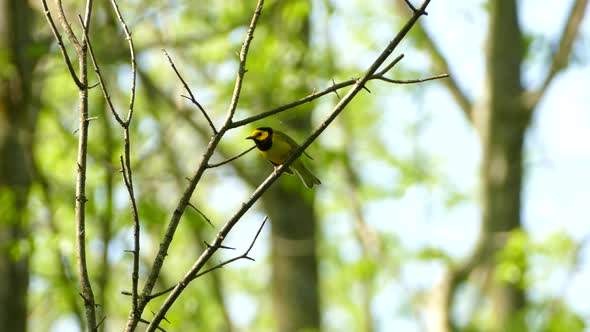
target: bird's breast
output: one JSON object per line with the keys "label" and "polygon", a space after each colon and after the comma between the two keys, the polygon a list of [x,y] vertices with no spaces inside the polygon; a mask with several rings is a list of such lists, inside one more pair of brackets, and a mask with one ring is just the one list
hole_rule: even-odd
{"label": "bird's breast", "polygon": [[276,164],[281,164],[285,162],[291,154],[292,150],[291,146],[285,142],[277,140],[273,140],[273,144],[272,144],[271,148],[265,151],[260,151],[264,158],[265,158]]}

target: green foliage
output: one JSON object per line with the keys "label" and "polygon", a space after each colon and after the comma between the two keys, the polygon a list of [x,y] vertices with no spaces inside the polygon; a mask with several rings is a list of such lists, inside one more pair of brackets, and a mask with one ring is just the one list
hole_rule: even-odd
{"label": "green foliage", "polygon": [[[428,87],[395,86],[372,80],[363,91],[321,138],[307,150],[315,159],[308,164],[324,183],[314,192],[303,189],[298,178],[285,176],[278,180],[288,192],[301,194],[316,206],[320,232],[317,245],[323,321],[325,331],[363,331],[372,322],[376,331],[388,330],[394,320],[410,321],[412,326],[421,325],[426,289],[435,287],[440,278],[422,282],[423,275],[404,275],[403,269],[412,264],[428,267],[425,274],[439,274],[432,266],[456,266],[460,263],[438,236],[439,220],[421,228],[417,216],[399,211],[406,207],[419,215],[424,208],[406,200],[418,189],[441,212],[430,218],[446,217],[451,210],[466,206],[476,209],[475,194],[453,184],[445,170],[446,155],[423,142],[437,111],[428,108]],[[139,70],[136,110],[131,128],[132,162],[142,230],[140,285],[146,276],[172,213],[208,141],[209,130],[198,109],[178,95],[186,93],[159,49],[165,47],[197,97],[217,125],[222,121],[233,90],[239,50],[253,7],[252,1],[128,1],[119,3],[134,36]],[[267,1],[249,55],[245,80],[236,118],[241,119],[297,99],[335,83],[358,75],[403,21],[396,14],[408,14],[375,2],[299,1]],[[32,149],[40,172],[47,177],[49,203],[39,183],[30,194],[27,218],[34,227],[31,239],[10,244],[13,257],[32,253],[31,319],[35,330],[50,330],[54,321],[73,316],[71,294],[80,306],[75,267],[74,181],[76,172],[77,91],[56,48],[47,49],[35,44],[28,52],[43,59],[37,69],[35,102],[39,101],[40,111]],[[90,116],[99,118],[90,123],[88,182],[88,255],[90,272],[97,295],[105,295],[101,308],[108,319],[108,330],[120,330],[130,309],[129,297],[119,293],[130,290],[130,276],[132,235],[128,196],[120,173],[119,156],[122,152],[122,131],[108,110],[98,87],[90,91]],[[256,261],[232,264],[191,284],[167,317],[170,331],[227,331],[226,310],[237,331],[275,331],[273,310],[269,242],[261,237]],[[203,251],[203,240],[209,241],[238,204],[248,197],[244,189],[254,187],[273,169],[253,152],[227,166],[208,171],[190,201],[214,222],[215,231],[193,209],[185,211],[156,290],[174,285]],[[493,278],[531,290],[542,287],[557,269],[578,265],[579,245],[571,235],[561,230],[539,240],[520,230],[496,236],[504,246],[494,258],[495,270]],[[118,113],[125,114],[128,103],[129,61],[125,42],[109,7],[97,10],[90,35]],[[249,145],[243,139],[252,128],[265,124],[285,131],[301,142],[348,89],[228,133],[216,162],[245,150]],[[565,302],[555,306],[543,297],[531,305],[530,315],[542,314],[541,332],[583,331],[586,321]],[[425,43],[424,36],[414,35],[403,44],[406,58],[389,76],[397,78],[416,78],[428,71],[420,60],[417,65],[409,60]],[[252,230],[249,214],[226,244],[244,250]],[[16,218],[12,193],[0,190],[0,217],[2,221]],[[537,61],[546,42],[540,35],[530,33],[525,40],[530,61]],[[9,78],[15,73],[4,50],[0,49],[0,77]],[[463,331],[482,331],[487,319],[477,312]],[[166,297],[151,302],[144,318],[148,319]],[[233,250],[215,255],[213,264],[233,255]],[[52,39],[46,24],[39,24],[43,38]],[[400,108],[398,101],[409,96],[411,108]],[[80,11],[76,2],[66,3],[67,12]],[[232,303],[236,301],[252,310],[246,315]],[[259,205],[251,213],[257,216],[265,213]],[[488,11],[490,1],[479,4]],[[475,177],[475,170],[463,177]],[[45,22],[41,12],[36,19]],[[91,73],[91,84],[98,79]],[[415,232],[409,240],[403,236]]]}
{"label": "green foliage", "polygon": [[509,233],[505,246],[498,252],[497,257],[495,276],[499,281],[515,284],[521,284],[523,280],[525,271],[527,266],[527,257],[526,252],[529,239],[526,233],[520,229]]}
{"label": "green foliage", "polygon": [[10,52],[8,48],[0,47],[0,79],[9,79],[13,77],[16,73],[16,69],[10,58]]}
{"label": "green foliage", "polygon": [[543,332],[573,332],[584,331],[586,327],[586,323],[584,317],[580,315],[575,313],[569,309],[562,303],[557,303],[555,308],[550,316],[545,329],[543,329]]}

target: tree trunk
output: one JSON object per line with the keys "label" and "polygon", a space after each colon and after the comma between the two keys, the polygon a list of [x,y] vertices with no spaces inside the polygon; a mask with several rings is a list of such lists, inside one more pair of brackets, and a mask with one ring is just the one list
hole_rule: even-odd
{"label": "tree trunk", "polygon": [[[286,332],[293,332],[305,329],[319,329],[320,319],[318,293],[318,276],[316,250],[315,221],[313,206],[310,195],[302,196],[299,190],[288,189],[284,183],[276,183],[265,196],[264,204],[272,222],[272,263],[273,299],[275,315],[277,322],[277,331]],[[295,182],[300,180],[294,178]]]}
{"label": "tree trunk", "polygon": [[29,248],[27,244],[27,227],[24,213],[32,180],[30,146],[35,116],[30,105],[33,63],[30,53],[32,11],[25,0],[0,0],[0,54],[5,56],[0,58],[0,264],[0,331],[9,331],[13,332],[26,331],[27,323],[27,294],[29,279]]}
{"label": "tree trunk", "polygon": [[[491,3],[487,61],[487,98],[484,105],[475,115],[475,123],[481,138],[482,146],[481,182],[482,234],[483,249],[486,254],[483,259],[490,267],[491,278],[494,278],[493,269],[497,250],[505,244],[502,240],[507,233],[521,227],[521,198],[523,171],[523,148],[526,130],[530,121],[530,114],[523,105],[521,99],[523,92],[520,75],[523,52],[521,32],[518,23],[516,0],[499,0]],[[521,331],[526,329],[521,309],[525,306],[525,297],[524,290],[513,282],[495,280],[489,293],[492,304],[492,319],[491,326],[493,331]]]}
{"label": "tree trunk", "polygon": [[[313,200],[313,191],[306,188],[297,176],[283,175],[263,197],[263,202],[272,224],[272,278],[274,315],[276,320],[275,331],[288,332],[320,330],[319,290],[318,285],[318,266],[316,252],[316,225]],[[282,75],[307,72],[305,59],[310,44],[310,25],[309,18],[311,7],[309,1],[285,1],[280,3],[272,11],[271,23],[278,40],[300,41],[294,48],[290,49],[290,57],[285,57],[282,50],[270,59],[283,69]],[[300,109],[298,116],[291,116],[283,121],[287,125],[283,128],[290,133],[297,131],[308,133],[311,128],[310,113]],[[284,87],[294,99],[308,94],[314,89],[305,82],[305,76],[301,75],[299,80],[290,86]],[[267,92],[269,108],[286,101],[273,98],[276,86],[269,86]],[[307,6],[306,12],[293,15],[291,5],[301,6],[304,2]],[[310,105],[303,105],[301,106],[311,110]],[[272,76],[278,73],[267,73]]]}

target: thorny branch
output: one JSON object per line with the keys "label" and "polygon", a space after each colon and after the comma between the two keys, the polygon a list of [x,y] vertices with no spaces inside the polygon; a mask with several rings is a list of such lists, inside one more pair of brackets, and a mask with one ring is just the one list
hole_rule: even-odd
{"label": "thorny branch", "polygon": [[73,31],[69,22],[66,17],[63,7],[63,3],[62,0],[56,0],[58,12],[58,18],[70,42],[73,46],[77,54],[80,54],[82,51],[82,47],[79,42]]}
{"label": "thorny branch", "polygon": [[41,0],[42,6],[49,25],[57,42],[69,72],[78,89],[84,89],[85,85],[80,82],[80,80],[75,72],[75,70],[68,54],[62,39],[61,35],[58,30],[52,17],[47,5],[46,0]]}
{"label": "thorny branch", "polygon": [[104,80],[98,64],[96,60],[93,48],[89,38],[85,30],[85,26],[81,15],[78,16],[79,21],[85,32],[84,35],[84,40],[87,44],[91,60],[93,64],[94,70],[99,80],[99,83],[105,99],[114,117],[119,124],[123,127],[126,125],[124,120],[120,116],[115,109],[111,100],[110,94],[109,94],[107,89],[105,80]]}
{"label": "thorny branch", "polygon": [[175,64],[165,49],[162,50],[170,64],[172,68],[183,85],[190,97],[183,96],[192,102],[201,112],[207,121],[212,130],[213,134],[217,134],[217,130],[208,114],[202,106],[196,99],[190,88],[178,70]]}
{"label": "thorny branch", "polygon": [[[204,115],[212,130],[213,134],[194,174],[179,201],[173,214],[140,296],[137,289],[139,248],[139,219],[135,202],[129,157],[129,126],[132,118],[135,93],[135,80],[136,74],[134,50],[131,35],[120,13],[116,2],[112,0],[113,7],[124,31],[130,48],[132,73],[133,77],[129,112],[125,121],[115,110],[92,49],[88,35],[91,6],[92,1],[88,0],[85,20],[81,19],[84,35],[80,49],[85,52],[87,46],[105,98],[114,117],[124,130],[125,154],[120,160],[124,181],[130,196],[132,213],[135,226],[135,249],[131,251],[134,255],[133,288],[131,294],[133,298],[133,305],[125,331],[133,331],[139,322],[149,323],[140,316],[150,300],[167,292],[151,293],[159,275],[170,244],[182,216],[187,206],[191,206],[190,199],[205,170],[226,164],[250,152],[254,147],[234,157],[216,164],[209,164],[210,159],[222,138],[227,131],[295,107],[345,87],[352,86],[349,92],[337,103],[332,112],[298,149],[293,153],[289,159],[266,179],[242,205],[220,230],[212,244],[208,244],[205,250],[185,276],[171,291],[171,293],[148,326],[148,331],[160,329],[159,324],[170,307],[190,281],[209,272],[222,267],[238,259],[251,259],[248,255],[266,221],[264,220],[250,246],[245,253],[202,271],[203,268],[217,250],[230,248],[221,244],[233,227],[291,163],[319,136],[362,89],[369,91],[365,85],[369,80],[377,79],[391,83],[415,83],[445,77],[441,75],[423,79],[411,80],[394,80],[384,76],[403,56],[397,58],[379,72],[376,71],[385,61],[420,17],[427,14],[425,10],[431,0],[425,0],[421,7],[417,9],[408,3],[413,13],[411,18],[361,78],[334,84],[329,88],[273,110],[235,122],[233,118],[236,111],[246,70],[246,62],[249,49],[264,1],[259,0],[248,28],[239,56],[239,67],[231,100],[224,123],[218,131],[206,112],[196,99],[169,56],[165,53],[175,72],[191,97],[186,97],[194,103]],[[87,135],[88,116],[87,109],[81,122],[87,127],[81,126],[80,135]],[[94,299],[89,297],[84,289],[82,295],[87,309]],[[86,87],[87,78],[84,72],[80,79],[82,87]],[[76,202],[85,201],[85,196],[79,195]],[[53,28],[51,15],[45,14]],[[85,170],[85,164],[79,164],[79,170]],[[91,326],[96,328],[96,316]],[[70,37],[76,38],[72,33]]]}
{"label": "thorny branch", "polygon": [[264,226],[268,219],[268,217],[265,217],[262,222],[257,231],[254,237],[246,251],[240,255],[236,256],[232,258],[222,262],[210,268],[198,273],[192,277],[189,281],[193,280],[208,273],[221,268],[226,265],[238,260],[243,259],[254,261],[254,259],[248,255],[250,252],[258,238]]}
{"label": "thorny branch", "polygon": [[204,218],[207,223],[213,228],[215,228],[214,227],[210,219],[202,212],[191,203],[189,202],[187,205],[194,209],[202,218]]}
{"label": "thorny branch", "polygon": [[[48,9],[46,0],[41,0],[48,22],[57,41],[71,76],[79,91],[79,122],[76,170],[75,219],[76,223],[76,243],[77,263],[80,291],[80,295],[83,300],[86,323],[89,331],[97,331],[97,326],[95,304],[95,299],[88,271],[86,256],[86,204],[88,200],[86,196],[86,183],[87,167],[89,119],[88,100],[87,54],[85,41],[80,45],[71,30],[70,26],[65,17],[60,1],[58,1],[59,18],[65,31],[76,50],[78,57],[78,75],[76,75],[62,40]],[[93,0],[87,0],[83,23],[85,34],[88,30],[92,11]]]}
{"label": "thorny branch", "polygon": [[[138,293],[139,283],[139,268],[140,246],[140,228],[139,215],[134,190],[130,152],[131,148],[130,135],[129,128],[133,117],[135,96],[136,92],[136,66],[135,53],[133,41],[131,34],[115,0],[111,0],[112,6],[123,30],[127,41],[130,53],[131,74],[130,98],[127,116],[124,124],[121,125],[124,130],[124,158],[121,158],[121,164],[125,182],[127,188],[130,201],[132,218],[134,230],[133,235],[134,242],[132,270],[132,307],[131,314],[139,319],[141,315],[138,311],[138,307],[139,297]],[[103,90],[104,95],[108,95],[107,90]],[[112,108],[113,114],[118,113]],[[94,55],[91,53],[95,65]]]}
{"label": "thorny branch", "polygon": [[[246,251],[239,255],[224,261],[192,276],[190,278],[180,281],[187,283],[204,275],[213,271],[224,267],[224,266],[241,259],[254,260],[249,254],[258,238],[264,226],[268,219],[268,217],[265,217],[262,222],[257,231],[254,237]],[[151,299],[164,295],[175,289],[176,286],[172,286],[161,291],[155,293],[150,296]],[[230,247],[226,247],[220,244],[219,249],[235,249]],[[206,243],[207,248],[212,247],[212,246]]]}
{"label": "thorny branch", "polygon": [[[139,297],[138,293],[139,275],[140,233],[139,213],[138,211],[134,189],[130,154],[131,146],[129,129],[133,115],[136,90],[136,64],[134,46],[131,34],[120,12],[117,2],[112,0],[111,3],[116,15],[125,34],[130,52],[131,72],[130,98],[128,111],[126,119],[124,121],[115,108],[112,102],[94,52],[86,29],[84,29],[84,42],[87,43],[91,59],[100,84],[103,95],[115,119],[123,129],[124,156],[120,157],[121,170],[125,186],[128,192],[131,212],[134,229],[134,249],[129,251],[133,253],[132,284],[132,306],[131,315],[139,319],[138,308]],[[85,26],[80,15],[79,19],[83,27]]]}
{"label": "thorny branch", "polygon": [[[148,327],[147,331],[154,331],[172,305],[191,281],[199,274],[201,270],[221,245],[223,241],[234,226],[272,184],[307,147],[327,128],[349,103],[364,87],[365,83],[376,73],[378,69],[399,44],[419,18],[424,14],[430,0],[425,0],[420,8],[414,11],[412,16],[400,31],[388,45],[360,79],[356,80],[352,88],[338,103],[329,115],[313,132],[303,143],[299,148],[294,151],[285,163],[280,166],[263,182],[226,223],[219,232],[211,246],[207,247],[190,269],[170,293]],[[224,125],[220,131],[222,135],[231,124],[232,118],[239,96],[239,91],[241,87],[241,80],[246,69],[241,63],[229,113]],[[242,50],[247,50],[247,45],[253,36],[247,36]],[[216,140],[214,135],[205,156],[210,157],[209,149]],[[257,8],[256,13],[260,12],[260,8]],[[262,1],[258,3],[261,8]],[[249,33],[253,29],[252,25]]]}
{"label": "thorny branch", "polygon": [[253,146],[251,147],[237,155],[227,159],[221,162],[207,165],[207,168],[213,168],[221,166],[233,161],[243,156],[251,151],[257,147],[255,146]]}
{"label": "thorny branch", "polygon": [[[316,91],[305,97],[290,103],[278,107],[271,110],[236,121],[232,122],[231,128],[237,128],[251,123],[294,108],[298,106],[312,101],[330,93],[335,92],[343,88],[354,85],[359,79],[351,79],[338,83],[333,83],[330,87],[320,91]],[[418,79],[405,80],[391,79],[385,76],[386,73],[405,56],[403,54],[399,56],[382,70],[371,75],[367,80],[379,80],[396,84],[409,84],[418,83],[449,77],[449,74],[444,74]]]}
{"label": "thorny branch", "polygon": [[[137,319],[141,314],[150,300],[150,295],[162,268],[169,247],[181,218],[199,181],[207,167],[208,162],[223,136],[230,128],[231,122],[236,109],[243,80],[246,69],[247,51],[251,42],[256,25],[261,12],[264,1],[259,0],[250,23],[240,54],[240,62],[234,90],[224,125],[220,128],[218,132],[212,136],[208,145],[194,174],[190,179],[189,183],[178,203],[168,224],[165,234],[153,263],[139,299],[137,315],[130,314],[125,331],[133,331],[137,325]],[[155,328],[163,318],[164,314],[163,310],[160,310],[161,314],[156,322],[153,321],[147,329],[153,332]],[[210,247],[206,249],[209,251],[215,247]]]}

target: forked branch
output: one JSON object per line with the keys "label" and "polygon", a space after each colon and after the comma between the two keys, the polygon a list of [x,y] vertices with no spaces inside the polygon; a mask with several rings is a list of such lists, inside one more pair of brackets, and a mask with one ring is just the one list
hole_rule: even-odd
{"label": "forked branch", "polygon": [[[364,87],[367,81],[372,77],[400,43],[421,16],[425,14],[425,10],[431,0],[425,0],[419,9],[415,10],[412,16],[399,32],[387,46],[360,79],[357,80],[349,91],[337,104],[328,116],[312,133],[303,143],[300,147],[295,150],[285,163],[278,167],[253,193],[247,201],[243,202],[241,206],[220,230],[212,244],[203,252],[183,278],[170,293],[148,327],[147,331],[154,331],[165,316],[167,312],[183,291],[188,286],[189,282],[198,276],[205,265],[219,248],[231,230],[243,216],[290,165],[294,160],[300,156],[309,145],[317,139],[322,132],[326,129],[351,101]],[[241,65],[238,73],[238,77],[228,116],[224,125],[220,131],[222,135],[231,122],[241,87],[241,79],[246,68]],[[210,157],[212,143],[217,144],[215,135],[205,155]],[[249,43],[251,37],[248,33],[245,43]],[[258,7],[256,13],[260,13]],[[258,1],[260,6],[262,1]],[[191,182],[195,181],[194,177]]]}

